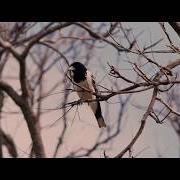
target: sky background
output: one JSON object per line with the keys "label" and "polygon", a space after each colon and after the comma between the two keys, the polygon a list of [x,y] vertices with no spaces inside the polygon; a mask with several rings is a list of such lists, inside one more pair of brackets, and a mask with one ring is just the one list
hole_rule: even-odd
{"label": "sky background", "polygon": [[[158,153],[163,157],[179,157],[180,149],[179,144],[179,140],[168,121],[160,125],[156,123],[150,118],[148,118],[145,128],[141,136],[135,144],[133,148],[133,154],[137,155],[141,150],[145,149],[138,157],[146,158],[149,157],[159,157]],[[98,136],[102,130],[98,128],[94,117],[91,111],[85,103],[78,108],[80,119],[77,115],[73,121],[75,110],[74,108],[68,115],[68,126],[63,145],[60,149],[58,154],[60,158],[67,155],[71,152],[75,151],[82,147],[89,148],[95,143]],[[131,140],[137,131],[140,125],[140,121],[150,100],[152,91],[151,90],[133,95],[126,108],[126,113],[124,114],[121,126],[121,132],[111,144],[105,145],[92,154],[92,157],[103,157],[103,149],[105,149],[108,156],[113,157],[123,149]],[[6,115],[1,123],[4,130],[12,135],[17,145],[21,157],[26,157],[30,142],[30,138],[27,132],[26,124],[22,115]],[[138,45],[142,47],[163,38],[165,39],[155,48],[158,49],[166,49],[167,42],[162,30],[157,22],[123,22],[124,27],[129,27],[133,28],[134,36],[143,31],[145,32],[138,38]],[[104,47],[104,48],[96,50],[96,54],[89,63],[88,68],[90,70],[95,74],[97,82],[107,87],[111,87],[108,76],[104,76],[104,71],[108,71],[107,61],[113,65],[116,62],[117,56],[116,50],[109,46]],[[42,129],[42,135],[47,157],[51,157],[58,139],[62,126],[61,122],[59,122],[55,127]],[[117,119],[119,108],[119,103],[112,104],[118,101],[118,96],[110,100],[111,104],[107,106],[107,102],[102,102],[102,110],[104,116],[108,108],[109,113],[105,118],[107,124],[113,124]],[[130,66],[126,59],[133,61],[135,57],[123,54],[117,58],[119,58],[119,65],[118,67],[122,74],[131,79],[135,78],[134,74],[130,71]],[[59,69],[60,65],[53,67],[45,78],[45,89],[53,86],[55,82],[63,78]],[[60,103],[62,99],[62,94],[57,94],[46,98],[43,101],[43,109],[57,107]],[[41,126],[44,127],[53,122],[62,115],[62,111],[51,111],[51,113],[46,114],[41,117]],[[172,60],[174,60],[179,56],[170,54],[157,54],[154,56],[155,60],[163,65],[167,64]],[[8,75],[15,76],[18,70],[18,66],[13,59],[7,63],[8,68],[3,72],[4,76]],[[167,30],[171,35],[173,42],[177,45],[179,45],[179,41],[178,37],[171,27],[167,25]],[[9,99],[5,108],[11,110],[18,110]],[[153,67],[149,66],[145,69],[151,77],[155,70]],[[10,84],[18,89],[19,85],[17,81],[12,80],[8,80]],[[73,92],[68,99],[72,101],[79,97]],[[76,58],[79,62],[85,62],[85,60],[80,53]],[[60,91],[64,88],[60,86],[56,91]],[[140,106],[145,108],[139,109],[135,106]],[[123,87],[124,83],[119,85]],[[100,65],[103,64],[104,68]]]}

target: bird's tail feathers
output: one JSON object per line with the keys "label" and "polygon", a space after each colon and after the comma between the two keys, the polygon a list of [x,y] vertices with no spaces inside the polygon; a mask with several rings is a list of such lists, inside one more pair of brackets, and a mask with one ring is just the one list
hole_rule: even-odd
{"label": "bird's tail feathers", "polygon": [[99,128],[106,127],[106,125],[103,117],[102,116],[101,108],[99,100],[98,102],[93,102],[89,104],[96,118]]}
{"label": "bird's tail feathers", "polygon": [[99,128],[106,127],[106,125],[103,117],[102,116],[97,119],[97,120]]}

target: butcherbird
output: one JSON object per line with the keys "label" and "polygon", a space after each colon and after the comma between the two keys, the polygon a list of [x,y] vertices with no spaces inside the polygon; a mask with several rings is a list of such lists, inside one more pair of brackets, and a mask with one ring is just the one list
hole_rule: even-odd
{"label": "butcherbird", "polygon": [[[69,77],[73,83],[75,89],[80,99],[85,100],[91,100],[96,99],[96,95],[95,95],[89,92],[93,92],[93,93],[97,92],[96,83],[95,85],[95,80],[92,74],[82,63],[78,62],[73,62],[69,67],[67,72],[68,72]],[[106,127],[106,125],[104,119],[102,115],[100,103],[99,101],[92,101],[94,102],[89,102],[88,104],[92,110],[96,118],[99,128]],[[89,91],[86,91],[87,90]]]}

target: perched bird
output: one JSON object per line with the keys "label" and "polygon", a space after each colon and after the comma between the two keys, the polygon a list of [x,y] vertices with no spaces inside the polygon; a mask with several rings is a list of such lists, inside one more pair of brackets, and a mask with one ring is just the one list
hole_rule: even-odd
{"label": "perched bird", "polygon": [[[94,78],[91,72],[87,70],[87,69],[82,63],[78,62],[75,62],[71,64],[68,70],[68,71],[70,78],[74,83],[74,87],[77,92],[77,93],[82,100],[91,100],[96,99],[96,96],[94,94],[90,93],[91,92],[98,92],[96,87]],[[99,101],[95,101],[93,102],[89,102],[88,104],[91,108],[96,118],[99,128],[106,127],[106,125],[104,119],[102,115],[100,103]],[[84,90],[87,89],[87,90],[91,91],[89,92]]]}

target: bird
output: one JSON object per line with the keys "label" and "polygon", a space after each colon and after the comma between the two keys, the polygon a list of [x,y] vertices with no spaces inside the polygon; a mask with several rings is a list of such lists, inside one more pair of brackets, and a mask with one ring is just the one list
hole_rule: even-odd
{"label": "bird", "polygon": [[[80,98],[80,100],[92,100],[96,99],[96,95],[92,94],[91,92],[95,93],[98,92],[96,85],[94,76],[93,75],[82,63],[78,62],[73,62],[69,67],[67,72],[68,72],[69,77],[73,83],[75,89],[77,93]],[[92,101],[94,102],[89,102],[88,104],[94,114],[98,124],[99,128],[106,127],[106,124],[102,115],[101,106],[99,101]]]}

